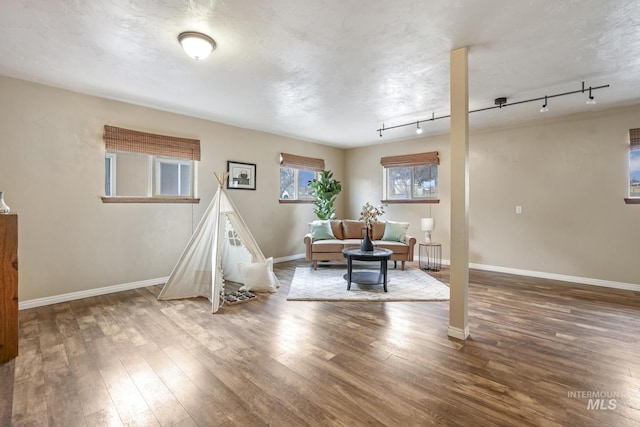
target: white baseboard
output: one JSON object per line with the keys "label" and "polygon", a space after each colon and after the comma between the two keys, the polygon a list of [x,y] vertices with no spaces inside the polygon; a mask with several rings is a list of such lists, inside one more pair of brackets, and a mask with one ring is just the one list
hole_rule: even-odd
{"label": "white baseboard", "polygon": [[[152,279],[141,281],[110,286],[69,293],[23,301],[19,302],[19,310],[23,310],[43,306],[66,302],[84,298],[108,294],[123,291],[166,283],[169,277],[162,278]],[[302,253],[274,259],[274,263],[279,263],[304,258],[306,254]]]}
{"label": "white baseboard", "polygon": [[[474,263],[470,263],[469,268],[487,271],[499,272],[503,273],[526,276],[576,283],[597,286],[640,292],[640,284],[629,283],[590,278],[552,273],[551,273],[497,266]],[[443,260],[442,265],[450,266],[450,260]],[[418,263],[418,259],[414,257],[414,262]]]}
{"label": "white baseboard", "polygon": [[480,264],[470,263],[469,267],[475,269],[527,276],[562,281],[590,285],[640,292],[640,284],[636,284],[621,282],[575,276],[535,271],[512,268]]}
{"label": "white baseboard", "polygon": [[65,302],[96,296],[119,292],[123,291],[166,283],[169,277],[163,277],[165,278],[152,279],[141,281],[104,287],[69,293],[19,302],[19,310],[23,310],[43,306]]}
{"label": "white baseboard", "polygon": [[299,253],[301,254],[296,254],[284,257],[274,258],[273,262],[275,263],[279,263],[289,261],[305,258],[305,253]]}

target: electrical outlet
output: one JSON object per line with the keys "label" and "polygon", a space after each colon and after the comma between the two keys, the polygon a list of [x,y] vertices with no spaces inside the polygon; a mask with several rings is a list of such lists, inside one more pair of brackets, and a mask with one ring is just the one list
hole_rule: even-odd
{"label": "electrical outlet", "polygon": [[522,212],[522,206],[516,206],[515,209],[516,214],[521,214]]}

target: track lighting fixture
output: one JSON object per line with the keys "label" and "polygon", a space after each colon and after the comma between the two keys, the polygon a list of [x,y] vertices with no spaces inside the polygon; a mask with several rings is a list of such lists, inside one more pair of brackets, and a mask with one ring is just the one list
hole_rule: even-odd
{"label": "track lighting fixture", "polygon": [[550,111],[549,110],[548,107],[548,102],[547,98],[549,98],[545,95],[544,99],[544,103],[541,108],[540,111],[541,113]]}
{"label": "track lighting fixture", "polygon": [[[583,81],[581,90],[572,91],[550,95],[546,95],[543,97],[534,98],[521,101],[511,102],[508,103],[506,97],[499,97],[494,100],[494,106],[471,110],[468,113],[472,113],[521,104],[525,103],[541,101],[544,100],[544,103],[539,112],[545,112],[549,111],[548,106],[548,99],[551,98],[565,96],[580,93],[584,93],[588,90],[589,96],[586,104],[596,104],[595,100],[591,92],[598,89],[607,88],[610,86],[609,84],[586,88]],[[434,112],[431,117],[430,119],[420,120],[398,125],[387,127],[385,127],[384,122],[382,128],[376,129],[380,137],[383,137],[383,132],[389,130],[416,124],[416,133],[421,134],[423,129],[419,126],[421,122],[429,121],[433,121],[441,119],[449,118],[451,114],[436,117]]]}
{"label": "track lighting fixture", "polygon": [[589,96],[587,102],[586,100],[586,104],[591,105],[596,104],[596,102],[593,96],[592,95],[592,88],[589,88]]}

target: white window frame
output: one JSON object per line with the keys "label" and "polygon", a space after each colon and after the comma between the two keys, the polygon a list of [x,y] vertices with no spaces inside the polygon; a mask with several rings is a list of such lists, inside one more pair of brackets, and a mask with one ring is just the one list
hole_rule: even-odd
{"label": "white window frame", "polygon": [[[198,186],[196,178],[198,175],[198,162],[193,160],[171,158],[162,156],[156,156],[148,154],[144,154],[146,159],[147,167],[146,180],[145,184],[146,188],[145,196],[118,195],[116,183],[118,172],[118,152],[105,152],[105,160],[109,160],[109,170],[105,161],[105,193],[111,193],[103,195],[103,200],[107,199],[110,202],[128,202],[139,201],[143,198],[147,198],[152,202],[155,198],[159,201],[166,200],[173,200],[192,199],[197,203]],[[190,167],[189,181],[190,187],[190,193],[187,195],[166,195],[160,193],[161,172],[160,163],[169,163],[183,165]],[[110,174],[110,187],[107,192],[107,175]]]}
{"label": "white window frame", "polygon": [[632,181],[633,181],[631,176],[632,172],[632,163],[635,159],[632,158],[635,156],[640,156],[640,148],[639,148],[629,150],[628,175],[627,173],[628,179],[628,198],[639,199],[640,195],[632,194],[632,187],[639,185],[632,185]]}
{"label": "white window frame", "polygon": [[635,174],[632,179],[632,174],[638,170],[638,165],[636,162],[640,161],[640,128],[629,129],[629,151],[627,175],[627,183],[628,181],[627,193],[628,197],[625,198],[625,203],[630,204],[640,204],[640,187],[637,183],[631,184],[637,179]]}
{"label": "white window frame", "polygon": [[[109,180],[109,188],[106,192],[105,196],[113,196],[116,188],[116,172],[115,174],[116,168],[116,153],[106,153],[105,160],[109,158],[109,165],[108,169],[109,170],[105,169],[105,180],[108,174]],[[105,190],[106,190],[106,181],[105,183]]]}
{"label": "white window frame", "polygon": [[[156,156],[152,156],[153,172],[151,175],[154,183],[153,190],[153,197],[194,197],[194,176],[195,162],[191,160],[178,159]],[[180,167],[185,166],[189,167],[189,194],[185,195],[177,194],[164,194],[160,193],[161,185],[161,163],[168,164],[173,164],[178,165],[178,189],[181,189],[181,178]]]}
{"label": "white window frame", "polygon": [[[415,179],[415,167],[435,167],[437,175],[437,183],[439,184],[439,165],[426,165],[405,166],[391,167],[383,167],[383,199],[390,202],[399,201],[425,201],[438,200],[439,194],[439,185],[435,186],[436,192],[436,196],[430,196],[432,195],[422,197],[414,196],[413,187]],[[411,186],[408,198],[390,198],[388,193],[389,173],[391,169],[395,169],[398,168],[411,168]]]}

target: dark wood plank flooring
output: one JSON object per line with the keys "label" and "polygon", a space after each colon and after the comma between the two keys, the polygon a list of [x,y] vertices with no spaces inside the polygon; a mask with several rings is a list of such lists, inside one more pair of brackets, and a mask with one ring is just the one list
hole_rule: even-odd
{"label": "dark wood plank flooring", "polygon": [[[403,426],[451,425],[488,426],[640,426],[640,297],[639,293],[471,270],[469,308],[471,338],[463,342],[447,338],[448,302],[286,302],[288,290],[295,268],[309,265],[298,260],[274,266],[283,286],[278,292],[241,305],[225,306],[214,316],[206,299],[157,302],[157,286],[20,311],[20,356],[0,367],[0,426],[97,426],[142,425],[165,426],[349,426],[372,425]],[[448,284],[448,270],[432,274]],[[594,393],[610,393],[601,401]]]}

